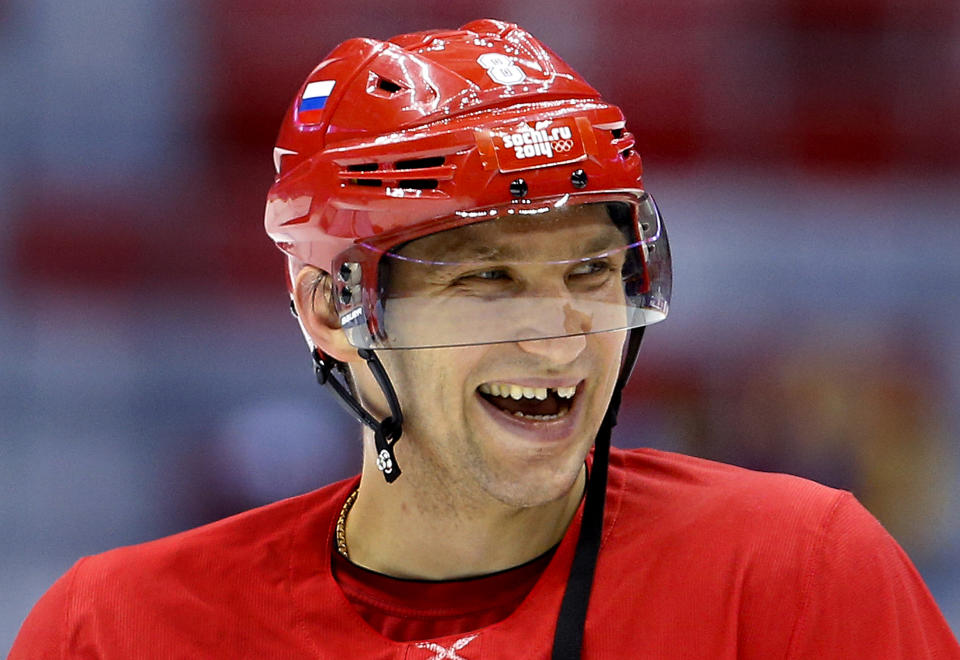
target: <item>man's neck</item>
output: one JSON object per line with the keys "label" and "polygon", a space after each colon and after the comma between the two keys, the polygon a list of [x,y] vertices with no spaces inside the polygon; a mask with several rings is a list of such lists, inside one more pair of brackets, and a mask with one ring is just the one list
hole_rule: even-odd
{"label": "man's neck", "polygon": [[584,488],[586,471],[582,470],[570,492],[557,500],[533,507],[513,507],[492,499],[475,501],[464,507],[462,502],[444,501],[426,496],[404,480],[408,478],[406,474],[392,484],[387,484],[373,466],[368,466],[366,460],[359,494],[346,519],[346,535],[350,561],[382,574],[411,579],[446,580],[489,574],[526,563],[547,551],[561,540],[579,505]]}

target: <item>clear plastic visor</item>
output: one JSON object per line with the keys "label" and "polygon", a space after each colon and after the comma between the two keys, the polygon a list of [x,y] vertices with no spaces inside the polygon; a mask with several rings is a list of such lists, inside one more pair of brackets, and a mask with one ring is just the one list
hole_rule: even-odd
{"label": "clear plastic visor", "polygon": [[375,301],[367,290],[365,304],[343,304],[339,310],[342,325],[353,346],[379,349],[442,347],[534,340],[628,329],[656,323],[667,316],[671,285],[670,253],[665,230],[654,201],[648,194],[637,192],[560,198],[461,213],[452,222],[470,223],[420,237],[387,250],[363,243],[354,247],[352,257],[357,263],[378,264]]}

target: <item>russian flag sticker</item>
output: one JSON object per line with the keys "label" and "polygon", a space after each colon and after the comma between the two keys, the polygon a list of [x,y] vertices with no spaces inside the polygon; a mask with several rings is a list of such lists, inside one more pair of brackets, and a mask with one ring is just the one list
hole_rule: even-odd
{"label": "russian flag sticker", "polygon": [[310,123],[317,123],[322,121],[322,111],[337,81],[331,80],[311,82],[307,84],[302,95],[298,108],[298,116],[301,122]]}

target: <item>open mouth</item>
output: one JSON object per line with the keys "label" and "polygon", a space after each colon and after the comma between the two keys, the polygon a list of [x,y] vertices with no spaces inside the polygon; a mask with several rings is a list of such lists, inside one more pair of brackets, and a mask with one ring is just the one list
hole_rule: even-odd
{"label": "open mouth", "polygon": [[553,388],[547,387],[532,387],[509,383],[493,382],[480,385],[477,390],[481,397],[506,414],[528,421],[543,422],[561,419],[569,413],[578,389],[577,385]]}

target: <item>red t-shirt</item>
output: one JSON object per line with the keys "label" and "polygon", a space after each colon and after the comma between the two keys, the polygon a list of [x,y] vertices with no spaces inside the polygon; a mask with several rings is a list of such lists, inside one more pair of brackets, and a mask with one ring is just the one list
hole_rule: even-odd
{"label": "red t-shirt", "polygon": [[354,565],[337,553],[333,553],[332,574],[346,597],[364,620],[382,635],[394,641],[406,641],[430,639],[482,628],[507,618],[529,593],[552,558],[553,550],[524,565],[490,575],[461,580],[443,581],[406,580],[389,577]]}
{"label": "red t-shirt", "polygon": [[[897,544],[851,495],[798,478],[757,472],[654,450],[612,451],[604,529],[584,636],[584,658],[757,658],[960,659],[960,648],[916,571]],[[56,658],[275,658],[289,660],[324,658],[415,660],[510,660],[549,657],[558,612],[580,525],[579,512],[534,585],[505,619],[438,637],[396,641],[370,626],[334,578],[331,564],[335,523],[342,504],[358,481],[354,479],[167,538],[83,559],[51,587],[25,621],[10,656],[12,660]]]}

